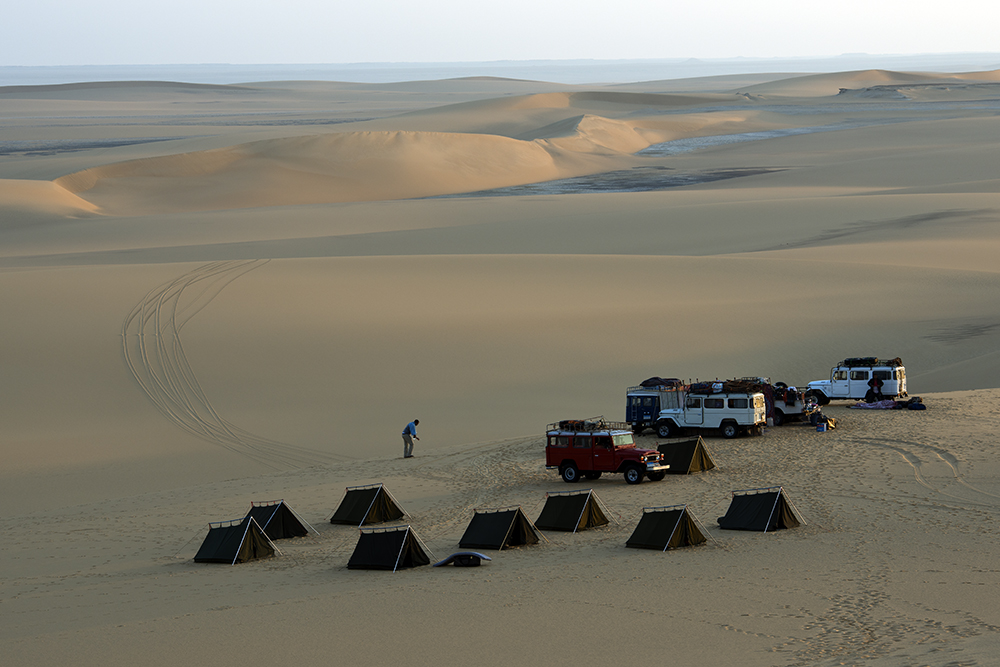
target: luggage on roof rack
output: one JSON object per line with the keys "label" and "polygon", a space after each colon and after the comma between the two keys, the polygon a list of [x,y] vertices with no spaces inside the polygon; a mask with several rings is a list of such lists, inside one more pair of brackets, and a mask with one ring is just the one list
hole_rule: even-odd
{"label": "luggage on roof rack", "polygon": [[681,380],[676,378],[670,378],[666,379],[656,376],[655,376],[640,383],[640,386],[644,388],[663,387],[676,387],[683,384]]}
{"label": "luggage on roof rack", "polygon": [[878,357],[857,357],[855,358],[847,358],[841,362],[841,366],[857,367],[866,366],[875,366],[880,364]]}
{"label": "luggage on roof rack", "polygon": [[902,361],[900,357],[889,359],[881,359],[877,357],[860,357],[856,358],[848,358],[841,362],[840,366],[859,367],[885,366],[894,367],[902,366]]}
{"label": "luggage on roof rack", "polygon": [[582,420],[562,420],[548,425],[546,429],[548,431],[584,432],[588,432],[610,430],[631,430],[629,423],[607,421],[601,416]]}

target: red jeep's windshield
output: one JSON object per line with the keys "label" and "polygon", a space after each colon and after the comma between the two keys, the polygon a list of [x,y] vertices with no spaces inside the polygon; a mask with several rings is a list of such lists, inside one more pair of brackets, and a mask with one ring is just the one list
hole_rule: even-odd
{"label": "red jeep's windshield", "polygon": [[615,447],[620,448],[634,448],[634,440],[632,434],[618,434],[612,436]]}

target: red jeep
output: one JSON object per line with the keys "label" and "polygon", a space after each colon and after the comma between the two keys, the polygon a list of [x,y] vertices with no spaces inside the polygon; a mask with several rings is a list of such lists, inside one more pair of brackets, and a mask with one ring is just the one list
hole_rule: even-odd
{"label": "red jeep", "polygon": [[564,480],[569,483],[578,482],[581,474],[589,480],[596,480],[604,473],[623,473],[627,484],[639,484],[646,475],[653,481],[662,480],[669,465],[663,463],[661,452],[636,448],[630,426],[625,423],[607,422],[601,417],[587,420],[564,420],[547,426],[546,469],[557,469]]}

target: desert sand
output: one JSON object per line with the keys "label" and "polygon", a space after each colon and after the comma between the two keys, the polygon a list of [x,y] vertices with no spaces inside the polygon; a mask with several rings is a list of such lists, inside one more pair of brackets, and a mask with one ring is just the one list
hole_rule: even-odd
{"label": "desert sand", "polygon": [[[0,383],[1,651],[5,665],[264,664],[598,664],[613,661],[691,665],[992,665],[1000,640],[998,529],[1000,454],[1000,74],[866,71],[764,78],[735,89],[731,78],[585,86],[486,78],[375,84],[268,82],[224,86],[161,82],[124,82],[0,88],[0,340],[6,354]],[[544,427],[559,418],[623,417],[625,388],[653,375],[699,380],[762,374],[795,385],[828,377],[830,366],[849,356],[901,357],[925,412],[825,409],[840,425],[827,434],[794,423],[731,441],[704,433],[718,469],[630,486],[615,474],[572,487],[544,468]],[[547,533],[546,544],[497,552],[480,568],[419,568],[394,573],[347,570],[359,531],[327,522],[349,486],[382,482],[437,559],[454,552],[474,509],[519,505],[535,520],[548,492],[593,487],[617,522],[577,534]],[[317,536],[277,542],[281,555],[235,567],[192,562],[211,521],[239,518],[252,502],[282,498],[319,532]],[[734,490],[781,485],[809,523],[766,534],[721,531],[716,525]],[[644,507],[685,504],[713,538],[705,545],[662,553],[624,548]],[[402,460],[400,430],[420,418],[415,459]]]}

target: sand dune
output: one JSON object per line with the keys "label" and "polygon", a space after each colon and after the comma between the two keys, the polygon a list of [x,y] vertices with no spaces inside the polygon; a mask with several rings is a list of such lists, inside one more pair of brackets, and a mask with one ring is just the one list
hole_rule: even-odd
{"label": "sand dune", "polygon": [[[476,79],[379,85],[289,82],[223,88],[138,83],[0,92],[5,121],[0,132],[0,346],[7,352],[0,387],[1,608],[0,647],[7,665],[121,665],[244,660],[431,665],[496,662],[518,645],[532,663],[573,664],[621,661],[800,666],[988,664],[998,640],[995,539],[1000,477],[996,463],[1000,364],[1000,175],[996,72],[941,75],[871,71],[779,79],[737,93],[674,95],[660,81],[621,89]],[[475,508],[520,505],[534,520],[547,492],[571,489],[542,465],[542,431],[557,418],[623,417],[625,388],[653,375],[704,379],[759,374],[796,385],[823,378],[844,356],[902,356],[912,394],[924,397],[926,412],[825,409],[840,422],[831,433],[793,424],[732,441],[704,432],[719,469],[631,487],[614,474],[590,482],[618,523],[579,534],[551,534],[544,546],[503,551],[482,568],[424,568],[394,573],[346,570],[358,531],[326,522],[348,485],[385,482],[437,558],[451,554]],[[208,522],[238,518],[251,502],[285,498],[320,534],[282,544],[277,558],[235,567],[191,563]],[[715,527],[733,490],[781,484],[809,523],[777,534],[731,533]],[[660,554],[623,547],[644,507],[687,504],[715,542]],[[594,177],[557,194],[428,197],[582,174]],[[563,641],[568,622],[583,614],[606,634],[585,647]],[[402,460],[399,432],[415,416],[421,420],[416,458]],[[650,142],[696,139],[655,156],[634,154]],[[891,103],[838,90],[882,86]]]}
{"label": "sand dune", "polygon": [[225,93],[251,90],[247,87],[232,85],[196,84],[181,82],[155,81],[107,81],[33,86],[0,86],[0,97],[11,98],[40,99],[38,98],[83,100],[94,99],[104,101],[123,98],[134,99],[150,94],[183,93],[189,94],[202,92]]}
{"label": "sand dune", "polygon": [[857,89],[878,86],[897,86],[920,85],[933,83],[979,81],[997,81],[997,71],[954,74],[898,72],[883,70],[865,70],[863,71],[812,75],[788,78],[742,88],[741,91],[755,94],[804,97],[835,95],[842,89]]}
{"label": "sand dune", "polygon": [[98,210],[97,206],[74,194],[56,183],[44,181],[0,179],[0,225],[7,227],[15,226],[35,214],[58,217],[73,218],[95,214]]}
{"label": "sand dune", "polygon": [[397,132],[370,132],[321,135],[264,141],[230,148],[127,162],[91,169],[57,179],[57,185],[100,205],[108,213],[129,214],[411,198],[473,191],[562,178],[609,169],[613,165],[599,158],[603,155],[623,156],[645,147],[651,143],[625,124],[598,118],[585,117],[541,132],[545,141],[523,141],[492,135]]}
{"label": "sand dune", "polygon": [[600,108],[609,109],[635,107],[643,108],[654,107],[678,108],[703,105],[720,101],[728,96],[706,94],[698,95],[678,95],[674,94],[621,92],[608,90],[542,94],[536,94],[510,102],[510,109],[574,107],[596,109]]}
{"label": "sand dune", "polygon": [[[585,109],[601,109],[629,117],[653,107],[679,108],[707,103],[709,98],[610,92],[540,94],[447,106],[418,114],[408,114],[394,121],[406,127],[449,128],[448,132],[422,130],[349,132],[267,140],[207,151],[156,157],[96,167],[57,178],[58,185],[101,206],[105,212],[118,215],[413,198],[475,191],[570,177],[632,166],[628,156],[656,142],[686,136],[768,127],[767,123],[753,122],[754,113],[696,114],[666,120],[655,116],[620,120],[578,111]],[[450,122],[457,115],[462,117],[464,126]],[[489,130],[489,134],[461,130]]]}

